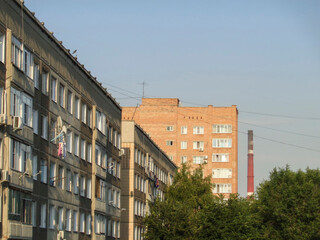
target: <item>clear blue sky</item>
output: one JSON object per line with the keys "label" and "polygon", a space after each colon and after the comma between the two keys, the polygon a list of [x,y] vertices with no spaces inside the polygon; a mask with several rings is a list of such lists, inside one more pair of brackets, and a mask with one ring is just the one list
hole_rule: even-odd
{"label": "clear blue sky", "polygon": [[[251,1],[243,0],[216,1],[176,0],[146,1],[86,0],[25,0],[25,4],[36,16],[69,49],[77,51],[78,60],[85,65],[123,106],[136,105],[142,95],[142,87],[139,83],[146,82],[145,97],[179,97],[184,106],[198,105],[230,106],[237,105],[239,112],[239,191],[242,196],[246,194],[247,137],[245,133],[251,128],[254,132],[255,170],[255,186],[268,177],[270,171],[275,167],[283,167],[288,163],[292,169],[318,168],[320,163],[320,114],[319,110],[320,70],[320,1],[280,0]],[[319,118],[315,120],[278,117],[254,114],[247,112],[314,118]]]}

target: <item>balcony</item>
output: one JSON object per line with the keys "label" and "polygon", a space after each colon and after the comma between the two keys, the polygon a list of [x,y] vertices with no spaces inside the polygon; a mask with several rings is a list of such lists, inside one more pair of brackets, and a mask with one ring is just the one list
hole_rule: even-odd
{"label": "balcony", "polygon": [[9,221],[8,232],[8,237],[11,238],[17,238],[28,239],[32,239],[33,228],[32,225],[29,225],[15,222]]}
{"label": "balcony", "polygon": [[29,191],[33,191],[33,181],[32,177],[25,175],[21,172],[19,172],[11,170],[10,185],[14,185],[21,188],[26,190]]}

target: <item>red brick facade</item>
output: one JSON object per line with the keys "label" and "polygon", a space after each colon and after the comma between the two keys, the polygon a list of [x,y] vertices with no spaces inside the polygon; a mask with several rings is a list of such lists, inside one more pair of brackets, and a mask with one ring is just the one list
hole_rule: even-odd
{"label": "red brick facade", "polygon": [[238,193],[238,112],[236,106],[226,107],[214,107],[210,105],[207,107],[184,107],[180,106],[179,99],[157,98],[144,98],[141,105],[137,107],[123,107],[122,116],[122,120],[133,120],[145,130],[157,144],[162,149],[168,154],[179,167],[183,159],[187,161],[192,167],[197,167],[199,163],[203,163],[204,171],[205,176],[211,175],[213,182],[217,184],[215,191],[219,193]]}

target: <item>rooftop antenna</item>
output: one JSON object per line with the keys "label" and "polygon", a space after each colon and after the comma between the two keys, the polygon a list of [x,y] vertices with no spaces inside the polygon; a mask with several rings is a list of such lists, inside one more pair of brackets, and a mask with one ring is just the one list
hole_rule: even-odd
{"label": "rooftop antenna", "polygon": [[142,90],[143,90],[142,94],[142,98],[144,98],[144,89],[146,84],[147,86],[147,84],[144,80],[143,82],[138,84],[142,85]]}

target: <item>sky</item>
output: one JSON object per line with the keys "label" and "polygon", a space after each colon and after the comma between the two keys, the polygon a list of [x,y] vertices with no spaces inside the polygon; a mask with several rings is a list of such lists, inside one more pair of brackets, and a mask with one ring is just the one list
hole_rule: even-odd
{"label": "sky", "polygon": [[263,1],[247,0],[137,0],[133,1],[103,0],[25,0],[25,4],[35,15],[72,52],[77,49],[76,55],[78,59],[103,85],[122,106],[135,106],[141,103],[141,97],[179,98],[183,106],[226,106],[237,105],[239,113],[238,145],[239,183],[239,194],[246,196],[247,180],[247,130],[254,130],[254,155],[255,187],[268,178],[270,173],[274,168],[289,165],[292,170],[311,168],[319,168],[320,158],[320,113],[319,109],[320,71],[320,0],[267,0]]}

